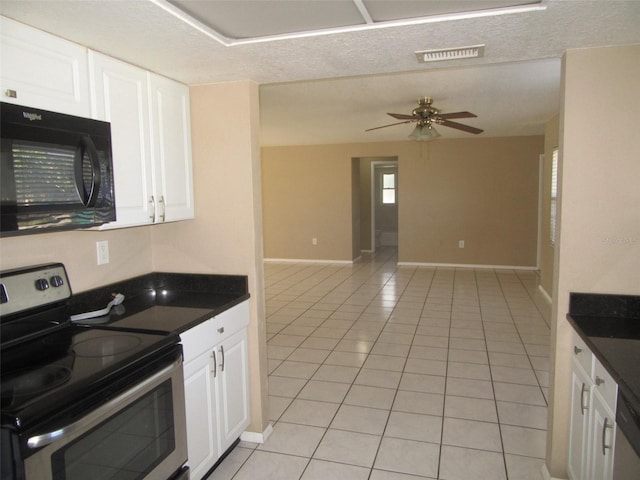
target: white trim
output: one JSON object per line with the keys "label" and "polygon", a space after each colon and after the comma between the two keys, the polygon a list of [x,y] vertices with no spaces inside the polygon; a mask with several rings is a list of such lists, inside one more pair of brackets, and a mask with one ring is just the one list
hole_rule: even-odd
{"label": "white trim", "polygon": [[[361,250],[361,253],[374,253],[375,251],[371,249],[367,250]],[[361,258],[360,256],[359,258]]]}
{"label": "white trim", "polygon": [[528,5],[498,8],[493,9],[437,15],[407,19],[386,21],[357,25],[283,34],[278,34],[242,39],[237,39],[226,37],[208,26],[192,17],[173,5],[167,0],[148,0],[160,8],[226,47],[283,40],[312,37],[326,35],[372,30],[376,29],[418,25],[441,22],[488,17],[503,15],[525,13],[546,10],[546,5]]}
{"label": "white trim", "polygon": [[309,263],[332,264],[346,264],[350,265],[354,263],[354,260],[332,260],[328,259],[324,260],[318,259],[295,259],[273,258],[264,258],[263,260],[264,262],[287,263]]}
{"label": "white trim", "polygon": [[355,263],[361,260],[362,258],[362,257],[360,254],[359,256],[355,258],[352,262],[353,263]]}
{"label": "white trim", "polygon": [[242,433],[240,437],[241,441],[263,444],[267,440],[273,431],[272,423],[269,423],[263,432],[252,432],[246,431]]}
{"label": "white trim", "polygon": [[408,262],[398,262],[398,266],[406,266],[429,267],[465,268],[492,269],[502,269],[525,270],[530,270],[534,271],[538,268],[534,266],[523,266],[501,265],[493,265],[471,264],[440,263],[436,263]]}
{"label": "white trim", "polygon": [[553,304],[552,303],[552,298],[542,286],[543,285],[538,285],[538,289],[542,295],[549,305]]}

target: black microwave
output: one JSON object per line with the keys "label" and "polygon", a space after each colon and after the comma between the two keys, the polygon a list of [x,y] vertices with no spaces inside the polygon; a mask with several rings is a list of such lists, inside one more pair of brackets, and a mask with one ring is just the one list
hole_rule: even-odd
{"label": "black microwave", "polygon": [[3,236],[57,230],[67,230],[93,227],[116,220],[110,123],[0,102],[1,161],[0,166],[0,232]]}

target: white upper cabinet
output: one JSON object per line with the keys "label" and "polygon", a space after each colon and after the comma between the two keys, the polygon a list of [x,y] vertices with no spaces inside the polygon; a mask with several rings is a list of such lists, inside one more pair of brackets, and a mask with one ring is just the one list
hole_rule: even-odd
{"label": "white upper cabinet", "polygon": [[0,38],[2,49],[0,71],[1,101],[85,117],[90,117],[89,83],[86,48],[11,20],[5,17],[0,17]]}
{"label": "white upper cabinet", "polygon": [[115,192],[117,211],[117,221],[109,224],[104,228],[124,227],[152,223],[153,207],[149,200],[153,196],[148,90],[147,72],[139,68],[95,52],[89,52],[91,78],[92,109],[96,119],[111,122],[112,152],[114,164]]}
{"label": "white upper cabinet", "polygon": [[154,161],[153,180],[155,212],[155,222],[166,222],[194,218],[194,212],[190,123],[189,91],[187,86],[157,75],[149,74],[149,81],[152,133],[152,154]]}
{"label": "white upper cabinet", "polygon": [[95,52],[90,52],[93,110],[97,118],[111,122],[113,149],[115,193],[117,220],[102,227],[106,229],[190,219],[194,217],[189,98],[189,91],[187,86]]}

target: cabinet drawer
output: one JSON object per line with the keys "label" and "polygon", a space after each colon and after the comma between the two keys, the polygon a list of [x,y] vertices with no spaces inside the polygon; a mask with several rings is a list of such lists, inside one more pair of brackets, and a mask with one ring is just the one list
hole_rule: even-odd
{"label": "cabinet drawer", "polygon": [[573,334],[572,349],[572,353],[574,358],[582,367],[589,377],[593,378],[593,363],[594,359],[593,355],[590,350],[583,341],[578,334],[574,332]]}
{"label": "cabinet drawer", "polygon": [[213,320],[210,319],[180,334],[181,341],[183,346],[184,364],[204,353],[205,351],[212,350],[214,345],[217,344],[215,326]]}
{"label": "cabinet drawer", "polygon": [[595,391],[599,392],[599,393],[612,411],[616,411],[617,389],[617,385],[613,379],[598,360],[594,359],[594,374],[593,374]]}
{"label": "cabinet drawer", "polygon": [[214,318],[212,323],[215,323],[216,339],[215,344],[219,343],[235,333],[247,327],[249,323],[249,301],[247,300],[227,310]]}

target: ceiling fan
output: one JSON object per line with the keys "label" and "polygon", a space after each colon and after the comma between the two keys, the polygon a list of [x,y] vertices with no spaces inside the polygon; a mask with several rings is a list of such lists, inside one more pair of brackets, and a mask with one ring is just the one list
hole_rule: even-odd
{"label": "ceiling fan", "polygon": [[387,113],[392,117],[402,121],[369,129],[364,131],[369,131],[401,124],[417,122],[417,125],[409,137],[418,140],[429,140],[441,135],[433,128],[434,124],[446,126],[474,134],[478,134],[484,131],[478,128],[451,121],[451,119],[468,118],[477,118],[475,114],[466,111],[450,113],[440,113],[440,111],[432,106],[433,100],[429,97],[420,97],[418,100],[418,107],[414,108],[410,115],[406,114]]}

